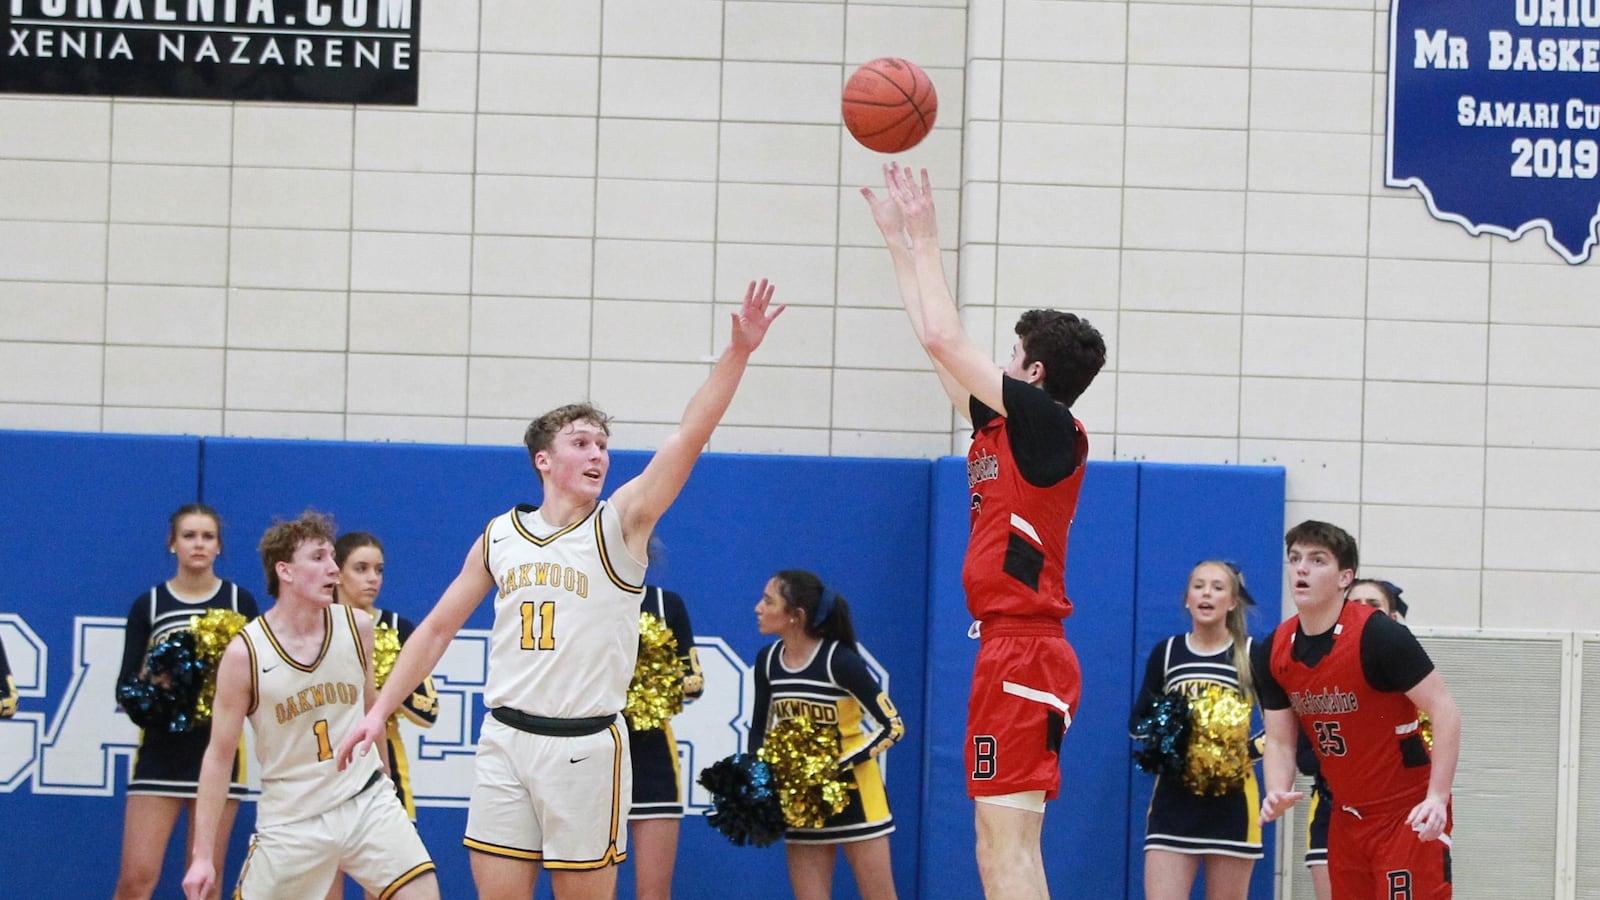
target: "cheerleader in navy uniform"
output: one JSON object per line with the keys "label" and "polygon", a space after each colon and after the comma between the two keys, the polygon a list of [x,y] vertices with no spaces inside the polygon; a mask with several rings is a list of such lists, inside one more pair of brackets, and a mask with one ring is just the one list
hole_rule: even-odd
{"label": "cheerleader in navy uniform", "polygon": [[[363,610],[373,617],[376,632],[381,635],[385,628],[392,632],[401,647],[415,629],[413,623],[396,612],[377,608],[375,604],[384,582],[385,558],[382,542],[370,532],[352,531],[339,536],[334,545],[334,559],[340,570],[336,593],[337,602]],[[438,697],[431,676],[423,681],[401,705],[396,715],[390,718],[383,750],[384,757],[397,794],[409,818],[415,823],[417,816],[410,781],[407,755],[400,729],[401,715],[422,729],[431,728],[438,717]],[[336,878],[328,896],[331,900],[345,896],[343,879]]]}
{"label": "cheerleader in navy uniform", "polygon": [[[1202,860],[1204,864],[1207,900],[1243,900],[1247,895],[1254,861],[1262,857],[1258,786],[1251,761],[1254,743],[1249,736],[1249,712],[1252,701],[1246,609],[1252,602],[1240,572],[1229,563],[1205,561],[1191,571],[1185,605],[1194,625],[1190,633],[1167,638],[1152,650],[1132,720],[1138,724],[1165,694],[1180,693],[1189,698],[1191,720],[1204,703],[1215,713],[1227,703],[1235,727],[1226,735],[1201,734],[1191,726],[1190,753],[1183,776],[1158,775],[1148,813],[1144,871],[1145,895],[1150,900],[1187,900]],[[1221,772],[1195,756],[1196,742],[1220,738],[1239,744],[1221,755],[1238,771]]]}
{"label": "cheerleader in navy uniform", "polygon": [[5,654],[3,642],[0,642],[0,718],[10,718],[14,716],[17,710],[18,695],[13,677]]}
{"label": "cheerleader in navy uniform", "polygon": [[[638,728],[628,716],[630,749],[633,772],[632,806],[629,813],[630,855],[635,867],[635,892],[637,900],[670,900],[671,888],[681,821],[684,815],[684,798],[676,742],[669,719],[658,727]],[[694,644],[694,634],[685,603],[679,594],[648,584],[641,605],[641,615],[648,614],[672,636],[681,672],[682,694],[685,703],[700,697],[704,690],[703,674]],[[645,663],[644,634],[641,630],[641,664]],[[635,682],[641,677],[636,670]]]}
{"label": "cheerleader in navy uniform", "polygon": [[[816,725],[832,725],[838,728],[841,752],[839,770],[848,787],[848,804],[815,828],[789,826],[785,841],[790,879],[797,900],[824,900],[830,896],[837,845],[842,845],[863,900],[891,900],[895,897],[888,835],[895,829],[876,757],[904,735],[904,725],[891,700],[872,675],[858,651],[847,603],[810,572],[786,569],[770,579],[756,608],[760,633],[779,636],[781,640],[760,650],[755,666],[755,695],[749,751],[756,754],[770,733],[791,719],[809,718]],[[879,728],[867,736],[861,729],[863,714],[871,716]]]}
{"label": "cheerleader in navy uniform", "polygon": [[[167,844],[180,813],[187,808],[190,814],[190,845],[193,840],[193,815],[201,763],[210,737],[210,724],[175,733],[159,728],[143,729],[128,786],[120,868],[114,900],[149,900],[158,885]],[[252,594],[215,574],[214,564],[223,547],[218,513],[201,503],[182,506],[169,519],[168,548],[176,560],[175,576],[135,598],[128,616],[119,685],[143,674],[149,650],[178,631],[188,629],[191,617],[213,609],[231,610],[251,619],[259,614]],[[246,789],[242,746],[235,759],[229,792],[217,829],[215,855],[220,865],[225,856],[232,824]]]}

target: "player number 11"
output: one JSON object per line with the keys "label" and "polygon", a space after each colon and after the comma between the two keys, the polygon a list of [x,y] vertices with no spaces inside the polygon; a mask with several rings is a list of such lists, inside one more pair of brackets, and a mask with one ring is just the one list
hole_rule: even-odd
{"label": "player number 11", "polygon": [[520,605],[521,627],[521,650],[553,650],[555,644],[554,635],[555,602],[547,600],[536,605],[532,602],[525,602]]}

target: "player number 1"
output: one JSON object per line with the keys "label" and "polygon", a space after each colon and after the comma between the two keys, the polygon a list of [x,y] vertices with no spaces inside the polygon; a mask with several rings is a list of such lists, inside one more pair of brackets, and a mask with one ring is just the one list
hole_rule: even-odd
{"label": "player number 1", "polygon": [[329,736],[329,727],[327,719],[316,721],[313,725],[313,730],[318,744],[317,761],[325,761],[332,758],[332,748]]}

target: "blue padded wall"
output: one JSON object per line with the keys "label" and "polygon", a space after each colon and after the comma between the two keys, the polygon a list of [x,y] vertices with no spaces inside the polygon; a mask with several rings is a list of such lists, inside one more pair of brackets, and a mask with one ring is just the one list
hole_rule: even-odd
{"label": "blue padded wall", "polygon": [[[29,788],[0,795],[0,821],[31,824],[7,829],[5,862],[0,863],[0,893],[15,897],[64,896],[60,873],[71,873],[71,895],[110,896],[115,887],[127,766],[112,766],[109,747],[73,748],[81,717],[122,716],[115,705],[114,684],[121,651],[121,627],[136,596],[174,572],[166,547],[167,518],[176,507],[198,499],[199,438],[0,432],[0,570],[8,574],[0,586],[0,611],[23,622],[2,632],[22,700],[17,718],[0,721],[1,781],[31,779],[52,784],[48,802],[35,803]],[[54,772],[49,760],[73,749],[84,751],[71,772]],[[183,821],[166,859],[168,871],[181,871]],[[236,577],[247,555],[218,561],[223,577]],[[82,704],[70,723],[57,712],[80,695]],[[115,627],[78,626],[77,617],[103,617]],[[123,752],[130,752],[138,730],[122,728]],[[78,664],[78,649],[105,661],[93,667]]]}
{"label": "blue padded wall", "polygon": [[[0,818],[33,823],[12,837],[14,861],[50,858],[51,867],[0,863],[0,883],[17,896],[110,895],[115,876],[128,760],[134,729],[114,706],[106,670],[120,652],[120,626],[133,596],[172,572],[162,536],[171,509],[199,497],[222,511],[226,546],[218,571],[265,597],[255,543],[269,522],[313,507],[335,514],[342,529],[375,531],[387,544],[387,578],[381,604],[419,621],[461,566],[468,548],[487,520],[518,501],[539,502],[539,486],[523,449],[0,432],[0,559],[12,576],[0,592],[0,626],[23,696],[18,718],[0,722]],[[749,699],[741,674],[766,640],[756,632],[753,608],[770,573],[792,567],[813,569],[850,601],[861,640],[890,679],[890,692],[906,719],[907,738],[887,756],[889,794],[899,827],[891,842],[901,896],[975,896],[979,893],[962,757],[966,700],[975,649],[958,577],[968,530],[964,459],[888,460],[707,454],[658,531],[665,547],[650,580],[684,594],[706,657],[720,655],[725,705],[689,709],[720,729],[714,752],[689,738],[684,765],[694,772],[742,740]],[[1281,470],[1091,462],[1072,539],[1068,586],[1077,610],[1066,626],[1086,671],[1083,705],[1064,746],[1063,795],[1046,816],[1043,849],[1055,897],[1138,896],[1147,777],[1133,772],[1125,731],[1126,713],[1151,643],[1185,626],[1179,602],[1188,566],[1204,555],[1240,560],[1261,603],[1257,624],[1264,632],[1276,618],[1284,493]],[[683,896],[787,896],[783,849],[733,848],[696,816],[684,820],[676,886]],[[472,896],[459,802],[441,793],[420,806],[419,828],[438,861],[445,896]],[[227,880],[231,885],[254,822],[254,803],[244,804],[234,834]],[[158,896],[175,896],[183,867],[180,822]],[[610,480],[614,487],[641,470],[649,454],[616,451]],[[40,563],[40,551],[71,538],[78,553],[67,565]],[[437,728],[421,737],[441,758],[450,759],[450,737]],[[836,897],[856,897],[850,871],[842,862],[836,870]],[[485,602],[467,624],[467,631],[488,629],[491,605]],[[1270,865],[1261,865],[1252,896],[1271,890]],[[482,711],[481,700],[464,716],[469,744]],[[632,894],[632,866],[622,866],[620,896]],[[85,746],[78,734],[111,734]]]}
{"label": "blue padded wall", "polygon": [[1105,835],[1122,833],[1128,826],[1125,767],[1108,763],[1125,759],[1128,752],[1119,696],[1133,665],[1131,604],[1136,590],[1135,532],[1140,512],[1138,483],[1139,463],[1090,462],[1069,546],[1068,590],[1075,612],[1067,621],[1067,633],[1076,650],[1085,679],[1079,717],[1069,731],[1062,753],[1063,779],[1062,797],[1051,806],[1046,822],[1046,861],[1053,895],[1088,898],[1116,896],[1122,883],[1124,863],[1116,852],[1106,852]]}
{"label": "blue padded wall", "polygon": [[968,496],[965,459],[943,458],[934,462],[929,546],[931,556],[927,589],[925,722],[924,764],[921,883],[939,886],[952,897],[982,896],[973,856],[972,802],[966,797],[964,752],[966,707],[977,642],[966,637],[970,622],[960,578],[968,531]]}
{"label": "blue padded wall", "polygon": [[[1082,705],[1063,745],[1061,798],[1048,806],[1041,848],[1053,897],[1099,899],[1119,895],[1127,873],[1120,841],[1107,852],[1105,835],[1126,833],[1128,774],[1120,764],[1127,754],[1121,699],[1131,668],[1135,525],[1138,499],[1136,463],[1091,462],[1086,472],[1077,515],[1071,532],[1067,581],[1075,612],[1066,622],[1066,632],[1077,653],[1084,676]],[[938,459],[934,466],[933,565],[929,596],[929,742],[923,830],[923,884],[936,883],[952,897],[982,896],[974,857],[973,802],[967,797],[964,755],[966,704],[978,642],[966,637],[971,622],[959,576],[970,526],[965,458]]]}
{"label": "blue padded wall", "polygon": [[[1279,621],[1283,561],[1284,471],[1278,468],[1180,465],[1143,463],[1139,469],[1138,564],[1134,625],[1136,651],[1131,679],[1126,683],[1121,722],[1125,725],[1151,649],[1165,637],[1186,632],[1191,625],[1183,605],[1190,570],[1202,559],[1220,559],[1237,563],[1257,604],[1250,618],[1253,635],[1267,634]],[[1128,898],[1143,898],[1142,852],[1145,814],[1155,779],[1125,762],[1133,784],[1126,808],[1130,810]],[[1269,900],[1273,895],[1274,828],[1264,829],[1265,858],[1256,865],[1251,884],[1251,900]],[[1204,897],[1199,877],[1192,896]]]}

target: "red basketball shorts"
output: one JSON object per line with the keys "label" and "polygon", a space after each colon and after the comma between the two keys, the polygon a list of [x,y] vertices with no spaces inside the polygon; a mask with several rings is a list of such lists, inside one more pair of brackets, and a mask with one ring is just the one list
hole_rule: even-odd
{"label": "red basketball shorts", "polygon": [[969,697],[966,754],[969,797],[995,796],[1028,791],[1043,791],[1047,800],[1056,798],[1060,785],[1059,747],[1063,736],[1077,710],[1082,684],[1077,657],[1056,623],[1054,630],[1033,628],[1020,635],[985,624]]}
{"label": "red basketball shorts", "polygon": [[1447,900],[1452,897],[1450,846],[1451,825],[1447,825],[1442,837],[1423,843],[1405,820],[1412,806],[1356,811],[1337,804],[1338,794],[1334,791],[1335,808],[1328,834],[1328,869],[1334,897],[1351,900]]}

